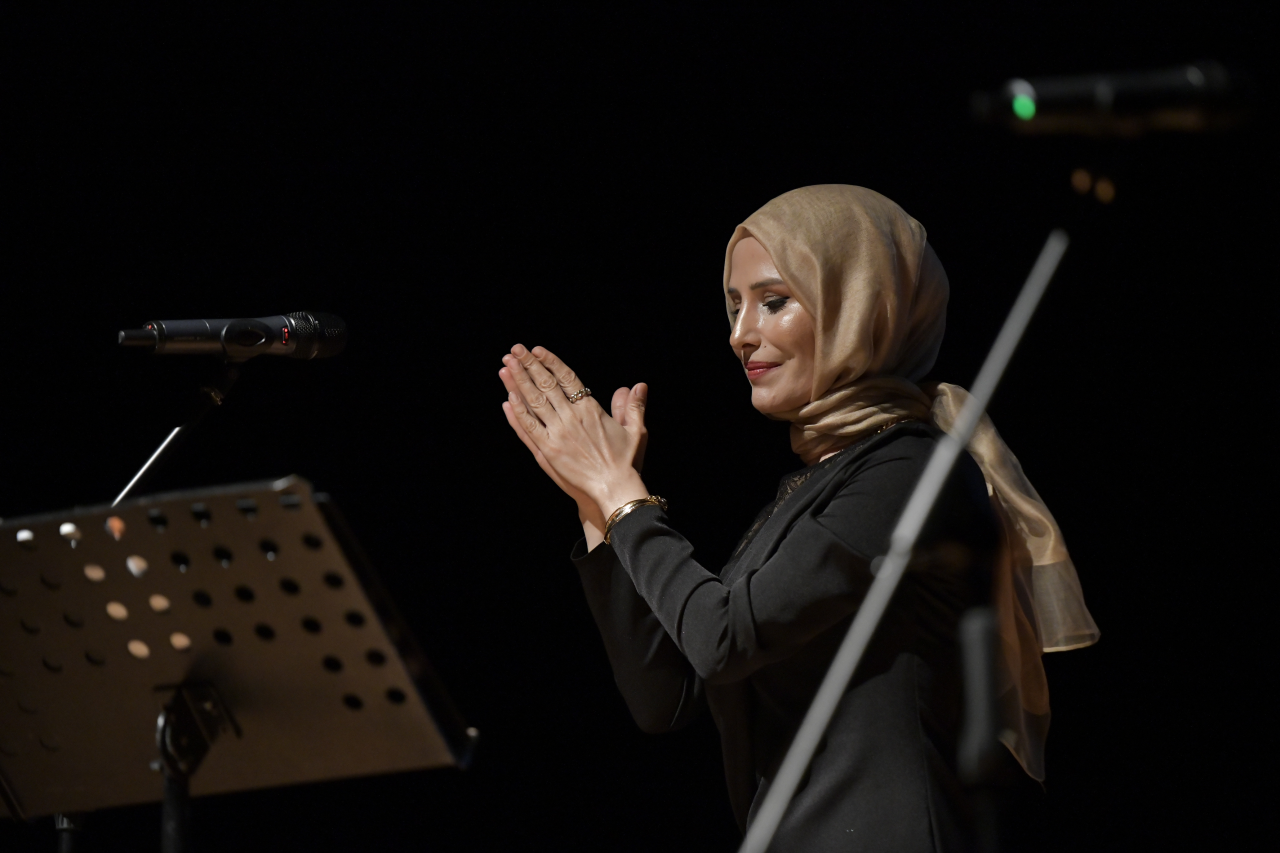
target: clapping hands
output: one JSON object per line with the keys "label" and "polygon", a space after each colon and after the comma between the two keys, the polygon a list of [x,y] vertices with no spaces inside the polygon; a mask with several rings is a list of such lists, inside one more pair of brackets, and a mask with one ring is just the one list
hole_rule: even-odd
{"label": "clapping hands", "polygon": [[592,530],[602,531],[605,518],[626,502],[649,494],[639,474],[647,441],[644,419],[648,388],[644,383],[617,389],[611,399],[611,414],[605,412],[571,369],[548,350],[537,346],[531,351],[518,344],[505,356],[499,375],[509,394],[502,407],[510,426],[551,479],[578,503],[579,515],[588,533],[589,545],[594,546]]}

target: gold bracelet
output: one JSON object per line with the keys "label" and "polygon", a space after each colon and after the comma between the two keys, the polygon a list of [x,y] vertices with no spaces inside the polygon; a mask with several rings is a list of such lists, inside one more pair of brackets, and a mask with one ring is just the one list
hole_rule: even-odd
{"label": "gold bracelet", "polygon": [[624,504],[613,512],[605,524],[603,540],[606,544],[610,543],[611,531],[619,521],[638,507],[646,505],[657,505],[664,513],[669,506],[665,499],[655,495],[651,495],[645,498],[632,500]]}

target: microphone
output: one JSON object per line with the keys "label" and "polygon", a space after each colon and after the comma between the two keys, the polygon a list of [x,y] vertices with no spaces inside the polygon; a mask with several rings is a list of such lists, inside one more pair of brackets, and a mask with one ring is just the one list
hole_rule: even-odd
{"label": "microphone", "polygon": [[1230,71],[1217,62],[1201,62],[1177,67],[1145,71],[1009,80],[996,92],[974,92],[971,98],[971,111],[975,120],[1007,124],[1011,129],[1024,134],[1074,134],[1130,137],[1149,131],[1193,132],[1229,128],[1243,118],[1249,105],[1250,85],[1246,75]]}
{"label": "microphone", "polygon": [[288,314],[245,319],[175,320],[151,321],[141,329],[122,330],[117,334],[120,346],[150,348],[157,354],[222,356],[231,361],[244,361],[257,355],[276,355],[302,359],[325,358],[336,355],[344,349],[347,339],[347,328],[343,320],[331,313],[295,312]]}

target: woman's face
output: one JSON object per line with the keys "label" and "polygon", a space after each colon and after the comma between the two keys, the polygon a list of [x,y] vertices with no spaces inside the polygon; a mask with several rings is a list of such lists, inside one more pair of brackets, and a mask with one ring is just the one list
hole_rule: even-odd
{"label": "woman's face", "polygon": [[814,331],[812,318],[792,295],[763,246],[754,237],[746,237],[736,244],[732,253],[728,294],[732,304],[730,345],[742,364],[752,387],[752,405],[765,414],[792,410],[810,402],[814,365]]}

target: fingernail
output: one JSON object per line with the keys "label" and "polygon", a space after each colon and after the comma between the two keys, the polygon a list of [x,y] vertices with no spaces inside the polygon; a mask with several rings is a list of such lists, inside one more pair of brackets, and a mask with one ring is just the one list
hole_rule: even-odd
{"label": "fingernail", "polygon": [[512,347],[512,352],[516,357],[523,355],[526,351],[522,344],[517,344]]}
{"label": "fingernail", "polygon": [[546,352],[545,348],[539,346],[535,346],[532,350],[533,354],[540,359],[545,356]]}
{"label": "fingernail", "polygon": [[508,398],[511,403],[515,403],[517,400],[517,395],[513,392],[509,392],[509,398]]}

